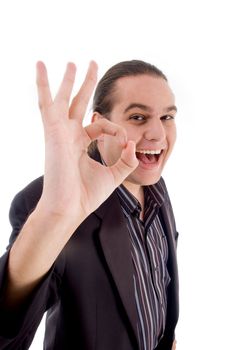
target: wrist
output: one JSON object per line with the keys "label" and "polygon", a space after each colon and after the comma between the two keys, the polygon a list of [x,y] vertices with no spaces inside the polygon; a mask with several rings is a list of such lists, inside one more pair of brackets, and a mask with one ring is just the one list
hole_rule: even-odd
{"label": "wrist", "polygon": [[48,203],[45,199],[41,198],[31,215],[31,219],[38,224],[42,224],[43,226],[47,225],[50,229],[53,228],[60,227],[59,231],[63,231],[67,233],[70,232],[70,236],[79,225],[85,220],[86,216],[77,205],[74,212],[69,208],[65,209],[63,205],[59,206],[48,205]]}

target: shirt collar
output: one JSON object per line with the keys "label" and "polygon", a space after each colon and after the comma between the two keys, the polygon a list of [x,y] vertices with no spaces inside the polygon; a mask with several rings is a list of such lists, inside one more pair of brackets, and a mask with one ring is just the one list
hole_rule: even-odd
{"label": "shirt collar", "polygon": [[[148,186],[144,186],[145,202],[145,209],[150,206],[152,202],[153,204],[153,208],[158,210],[161,207],[165,200],[165,192],[160,182],[160,180],[158,183]],[[138,216],[138,215],[142,209],[140,204],[138,200],[133,196],[131,192],[127,190],[127,189],[124,185],[120,185],[117,189],[117,193],[123,208],[128,215],[132,214]]]}
{"label": "shirt collar", "polygon": [[[150,206],[149,202],[150,203],[153,203],[153,208],[157,210],[161,207],[165,200],[166,194],[166,192],[163,185],[162,184],[162,180],[160,179],[157,183],[152,185],[146,186],[144,186],[145,202],[145,207]],[[139,216],[141,210],[142,210],[141,206],[139,202],[133,194],[129,191],[127,189],[122,183],[116,190],[122,206],[127,214],[133,214]],[[98,152],[100,159],[99,159],[102,164],[106,166],[106,164],[102,157],[98,150]]]}
{"label": "shirt collar", "polygon": [[138,200],[134,197],[130,191],[128,191],[126,187],[122,184],[116,190],[122,206],[126,213],[130,215],[130,214],[137,215],[141,210],[142,209],[140,204]]}
{"label": "shirt collar", "polygon": [[154,202],[159,209],[163,204],[165,200],[166,194],[166,193],[161,183],[161,181],[156,182],[158,183],[149,186],[145,186],[144,189],[145,199],[145,203],[148,199],[151,200],[152,200],[153,204]]}

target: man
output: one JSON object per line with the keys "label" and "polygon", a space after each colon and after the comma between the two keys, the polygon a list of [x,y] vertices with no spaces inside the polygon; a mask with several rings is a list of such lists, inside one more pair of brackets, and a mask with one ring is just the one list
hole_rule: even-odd
{"label": "man", "polygon": [[15,197],[10,214],[13,230],[8,251],[0,260],[0,284],[1,288],[0,311],[0,349],[28,349],[43,314],[48,310],[44,348],[48,349],[155,350],[175,349],[174,332],[178,316],[178,282],[176,256],[177,233],[169,197],[161,173],[174,145],[176,136],[175,120],[176,108],[173,94],[163,73],[155,67],[142,61],[123,61],[108,70],[97,86],[94,98],[92,123],[83,129],[82,120],[96,81],[96,64],[91,62],[82,87],[69,106],[75,75],[75,64],[68,64],[62,83],[56,97],[52,100],[45,66],[41,61],[37,65],[37,80],[39,101],[45,133],[45,176],[34,181]]}

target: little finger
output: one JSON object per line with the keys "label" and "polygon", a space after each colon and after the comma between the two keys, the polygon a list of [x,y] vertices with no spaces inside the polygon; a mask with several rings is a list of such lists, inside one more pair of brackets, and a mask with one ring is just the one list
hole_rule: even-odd
{"label": "little finger", "polygon": [[45,64],[43,62],[39,61],[36,66],[37,74],[36,82],[37,84],[38,94],[38,98],[39,108],[42,110],[46,108],[52,104],[52,98],[50,90],[47,72]]}

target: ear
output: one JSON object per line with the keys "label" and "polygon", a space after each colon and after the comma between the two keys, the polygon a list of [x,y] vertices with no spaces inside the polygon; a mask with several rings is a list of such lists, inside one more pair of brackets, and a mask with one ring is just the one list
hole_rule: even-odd
{"label": "ear", "polygon": [[[96,112],[94,112],[91,119],[91,123],[94,123],[99,120],[103,118],[104,118],[100,113]],[[97,140],[97,144],[104,141],[104,135],[102,135],[98,137]]]}
{"label": "ear", "polygon": [[94,112],[92,116],[91,121],[92,123],[97,121],[98,120],[103,118],[103,117],[100,113],[96,112]]}

